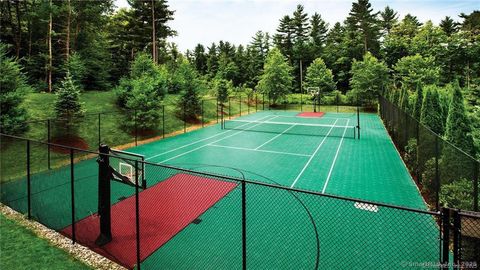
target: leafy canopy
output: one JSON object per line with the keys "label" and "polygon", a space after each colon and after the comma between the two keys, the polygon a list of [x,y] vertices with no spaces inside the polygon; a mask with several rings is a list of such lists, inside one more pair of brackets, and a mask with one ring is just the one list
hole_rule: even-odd
{"label": "leafy canopy", "polygon": [[285,97],[290,91],[292,86],[293,78],[291,74],[292,68],[287,61],[278,48],[272,48],[269,52],[265,62],[264,67],[263,73],[260,80],[257,85],[257,89],[261,92],[266,94],[274,105],[280,99]]}

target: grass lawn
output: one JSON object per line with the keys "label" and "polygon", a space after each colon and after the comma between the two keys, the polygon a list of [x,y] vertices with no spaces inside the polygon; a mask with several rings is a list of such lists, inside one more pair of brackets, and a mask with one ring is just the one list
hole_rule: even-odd
{"label": "grass lawn", "polygon": [[64,251],[50,245],[47,240],[39,238],[31,231],[20,225],[15,221],[10,220],[0,214],[0,263],[0,269],[91,269],[81,262],[77,261]]}

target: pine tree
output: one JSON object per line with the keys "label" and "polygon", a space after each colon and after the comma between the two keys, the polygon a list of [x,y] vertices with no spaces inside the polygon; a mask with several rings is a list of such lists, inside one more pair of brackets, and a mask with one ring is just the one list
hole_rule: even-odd
{"label": "pine tree", "polygon": [[423,92],[423,88],[421,84],[419,83],[417,83],[415,103],[414,105],[413,112],[412,116],[418,121],[419,121],[421,117],[421,113],[423,101],[423,96],[424,98]]}
{"label": "pine tree", "polygon": [[54,105],[57,120],[56,124],[59,125],[55,130],[58,134],[55,134],[55,136],[74,135],[78,132],[78,124],[79,118],[83,116],[84,112],[83,105],[80,101],[80,91],[68,71],[63,81],[61,81],[61,85],[56,91],[56,99]]}
{"label": "pine tree", "polygon": [[[458,81],[456,81],[453,88],[453,92],[449,108],[446,126],[445,139],[453,145],[474,157],[476,153],[472,136],[472,129],[471,122],[467,115],[464,104],[464,100]],[[471,182],[473,179],[474,173],[474,158],[469,157],[449,144],[444,144],[443,147],[441,163],[441,179],[446,183],[451,183],[464,178]]]}
{"label": "pine tree", "polygon": [[275,105],[278,100],[284,98],[290,91],[292,86],[293,78],[291,74],[292,68],[287,61],[278,48],[274,48],[269,51],[267,58],[265,62],[263,73],[260,80],[257,85],[257,89],[261,92],[266,94],[269,99]]}
{"label": "pine tree", "polygon": [[274,41],[276,45],[281,51],[289,60],[293,59],[294,35],[293,20],[287,15],[286,15],[280,19],[279,25],[277,29],[277,33],[274,37]]}
{"label": "pine tree", "polygon": [[444,130],[444,125],[442,122],[441,109],[438,91],[435,86],[430,86],[424,90],[426,90],[422,105],[420,120],[421,123],[431,129],[436,134],[442,135]]}
{"label": "pine tree", "polygon": [[396,12],[387,5],[384,10],[385,11],[380,12],[381,19],[380,21],[380,25],[383,29],[384,35],[388,35],[395,24],[397,23],[398,19],[398,13]]}
{"label": "pine tree", "polygon": [[292,22],[291,20],[293,31],[293,35],[294,43],[296,46],[300,46],[305,44],[307,42],[308,38],[308,34],[310,30],[310,28],[308,20],[308,14],[304,12],[304,7],[301,5],[297,5],[296,9],[293,13]]}
{"label": "pine tree", "polygon": [[223,79],[220,79],[216,81],[217,95],[218,101],[222,104],[223,104],[228,101],[228,95],[229,83],[227,80]]}
{"label": "pine tree", "polygon": [[218,67],[218,56],[217,47],[215,43],[212,43],[210,47],[208,48],[207,59],[207,72],[210,77],[214,77],[216,75]]}
{"label": "pine tree", "polygon": [[474,148],[473,145],[473,141],[471,135],[472,130],[471,123],[468,119],[464,103],[464,98],[457,80],[454,84],[452,98],[450,103],[446,125],[445,135],[445,139],[450,142],[454,145],[466,152],[473,155]]}
{"label": "pine tree", "polygon": [[7,57],[7,50],[4,44],[0,43],[0,75],[0,84],[1,88],[0,95],[0,133],[18,134],[25,131],[27,127],[25,123],[27,116],[27,112],[21,105],[26,93],[31,92],[31,88],[28,86],[26,78],[20,66],[13,58]]}
{"label": "pine tree", "polygon": [[406,86],[402,86],[401,89],[401,95],[399,104],[398,104],[400,109],[401,108],[403,111],[408,113],[409,111],[409,94]]}
{"label": "pine tree", "polygon": [[378,39],[380,35],[379,30],[377,17],[378,13],[374,13],[369,0],[358,0],[357,2],[352,3],[352,7],[346,20],[347,24],[351,30],[359,33],[360,34],[364,49],[364,53],[371,52],[375,54],[379,51],[379,44]]}
{"label": "pine tree", "polygon": [[322,18],[320,14],[314,13],[311,18],[310,23],[311,24],[310,39],[312,53],[312,57],[315,59],[321,56],[323,49],[325,45],[328,31],[328,24]]}
{"label": "pine tree", "polygon": [[454,33],[458,31],[458,26],[459,24],[453,20],[453,19],[448,16],[446,16],[440,23],[439,25],[445,33],[447,36],[451,36]]}
{"label": "pine tree", "polygon": [[193,59],[195,67],[198,72],[203,75],[207,72],[207,57],[205,54],[205,49],[203,45],[198,43],[194,50],[193,55]]}

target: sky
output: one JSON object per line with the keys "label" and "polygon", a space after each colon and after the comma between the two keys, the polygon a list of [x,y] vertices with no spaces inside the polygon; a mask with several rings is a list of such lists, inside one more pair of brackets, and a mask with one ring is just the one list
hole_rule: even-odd
{"label": "sky", "polygon": [[[201,0],[172,0],[168,2],[170,9],[175,10],[174,20],[168,23],[172,28],[178,32],[177,36],[169,39],[170,42],[175,42],[181,51],[192,49],[199,43],[209,46],[213,42],[221,40],[228,41],[236,45],[240,44],[247,45],[255,33],[260,30],[274,34],[280,18],[285,15],[291,15],[298,4],[304,5],[306,12],[310,15],[316,12],[320,14],[324,20],[332,26],[335,22],[342,21],[346,18],[351,7],[352,0],[295,0]],[[375,11],[383,10],[387,5],[397,11],[401,17],[409,13],[417,17],[422,22],[430,20],[437,24],[446,16],[450,16],[455,20],[459,20],[458,16],[461,12],[468,14],[475,10],[480,10],[480,0],[381,0],[370,0]],[[128,7],[126,0],[115,0],[116,7]]]}

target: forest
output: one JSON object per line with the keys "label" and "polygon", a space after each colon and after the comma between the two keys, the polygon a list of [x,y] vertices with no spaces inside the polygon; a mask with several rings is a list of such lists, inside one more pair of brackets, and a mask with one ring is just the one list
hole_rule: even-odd
{"label": "forest", "polygon": [[[199,115],[199,98],[207,96],[218,97],[223,103],[228,95],[263,93],[274,103],[297,102],[294,94],[305,93],[308,87],[319,87],[324,103],[328,103],[328,95],[338,95],[343,104],[363,103],[368,106],[375,106],[378,94],[385,96],[411,114],[434,131],[473,156],[480,154],[480,11],[459,14],[457,18],[446,17],[437,25],[429,21],[421,22],[413,13],[402,16],[387,5],[381,10],[374,10],[369,0],[359,0],[352,3],[350,11],[344,20],[331,25],[323,19],[321,13],[328,10],[307,10],[301,5],[279,19],[275,34],[262,31],[255,32],[249,44],[233,44],[224,40],[209,44],[199,44],[183,53],[168,39],[178,34],[169,25],[176,13],[165,0],[128,0],[129,7],[117,9],[113,0],[101,1],[8,0],[0,2],[1,18],[0,46],[1,62],[1,119],[2,133],[21,134],[25,129],[24,120],[35,118],[21,102],[31,93],[45,93],[56,99],[51,108],[57,118],[81,117],[86,111],[79,98],[89,91],[113,92],[116,106],[126,109],[139,109],[143,129],[154,129],[162,101],[168,97],[177,97],[179,105],[187,109],[187,118],[194,121]],[[460,104],[455,117],[449,115],[452,104]],[[458,126],[463,133],[448,132],[450,125]]]}

